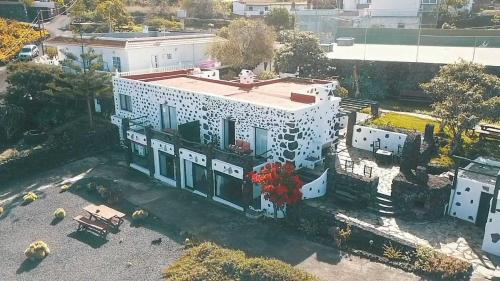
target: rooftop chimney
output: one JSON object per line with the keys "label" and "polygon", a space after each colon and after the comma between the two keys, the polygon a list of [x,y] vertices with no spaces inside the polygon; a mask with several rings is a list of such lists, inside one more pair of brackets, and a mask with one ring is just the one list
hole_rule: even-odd
{"label": "rooftop chimney", "polygon": [[243,84],[250,84],[254,83],[255,74],[250,70],[243,69],[240,73],[239,75],[240,83]]}

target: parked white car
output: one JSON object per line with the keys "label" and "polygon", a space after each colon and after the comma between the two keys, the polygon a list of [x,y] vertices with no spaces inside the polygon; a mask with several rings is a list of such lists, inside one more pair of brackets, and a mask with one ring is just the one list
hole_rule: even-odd
{"label": "parked white car", "polygon": [[39,50],[37,46],[35,45],[25,45],[21,50],[19,54],[18,55],[19,60],[30,60],[38,56],[39,54]]}

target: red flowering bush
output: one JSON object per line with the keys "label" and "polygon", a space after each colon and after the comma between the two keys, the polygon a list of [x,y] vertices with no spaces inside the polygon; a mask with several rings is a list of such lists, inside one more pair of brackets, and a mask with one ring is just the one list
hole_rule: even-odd
{"label": "red flowering bush", "polygon": [[278,163],[268,163],[262,168],[260,172],[250,172],[249,177],[254,184],[258,184],[262,186],[262,191],[265,199],[270,201],[274,204],[275,216],[278,209],[283,209],[286,204],[294,204],[298,202],[302,199],[302,194],[301,190],[303,183],[299,176],[295,172],[295,165],[288,163],[284,164]]}

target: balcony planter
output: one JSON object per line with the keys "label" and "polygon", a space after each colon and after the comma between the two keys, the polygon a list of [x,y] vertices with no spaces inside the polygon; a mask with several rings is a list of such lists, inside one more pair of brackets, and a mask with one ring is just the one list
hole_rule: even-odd
{"label": "balcony planter", "polygon": [[25,143],[31,145],[33,145],[41,143],[47,139],[47,134],[44,132],[37,130],[30,130],[26,132],[25,131],[23,139]]}

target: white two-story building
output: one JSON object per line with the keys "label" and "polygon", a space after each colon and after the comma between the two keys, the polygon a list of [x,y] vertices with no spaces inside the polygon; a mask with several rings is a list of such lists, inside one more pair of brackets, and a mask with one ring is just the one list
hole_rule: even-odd
{"label": "white two-story building", "polygon": [[[289,78],[255,81],[250,71],[240,74],[240,81],[225,81],[217,79],[217,71],[180,70],[170,72],[114,77],[113,82],[116,114],[112,118],[112,122],[118,126],[127,151],[130,167],[175,187],[183,189],[243,211],[250,209],[261,210],[267,214],[273,214],[272,205],[261,197],[260,187],[252,185],[246,177],[249,172],[258,170],[267,162],[292,162],[300,170],[317,171],[325,156],[325,149],[337,141],[340,124],[339,115],[340,98],[335,96],[338,83],[334,81]],[[316,178],[305,185],[302,190],[305,199],[324,195],[326,191],[326,170],[320,169]]]}
{"label": "white two-story building", "polygon": [[294,1],[260,0],[237,0],[233,2],[233,13],[237,15],[246,16],[250,17],[253,16],[263,16],[270,12],[272,9],[279,8],[286,8],[289,12],[299,10],[303,10],[307,8],[307,1]]}
{"label": "white two-story building", "polygon": [[185,32],[114,32],[112,33],[86,34],[81,37],[77,35],[72,37],[56,37],[47,41],[45,45],[57,47],[62,58],[64,52],[70,52],[78,56],[82,53],[82,46],[85,51],[92,49],[98,54],[102,55],[105,70],[123,72],[151,70],[154,69],[161,69],[189,67],[194,67],[204,63],[208,60],[207,50],[210,44],[216,40],[220,40],[216,35],[199,33]]}

